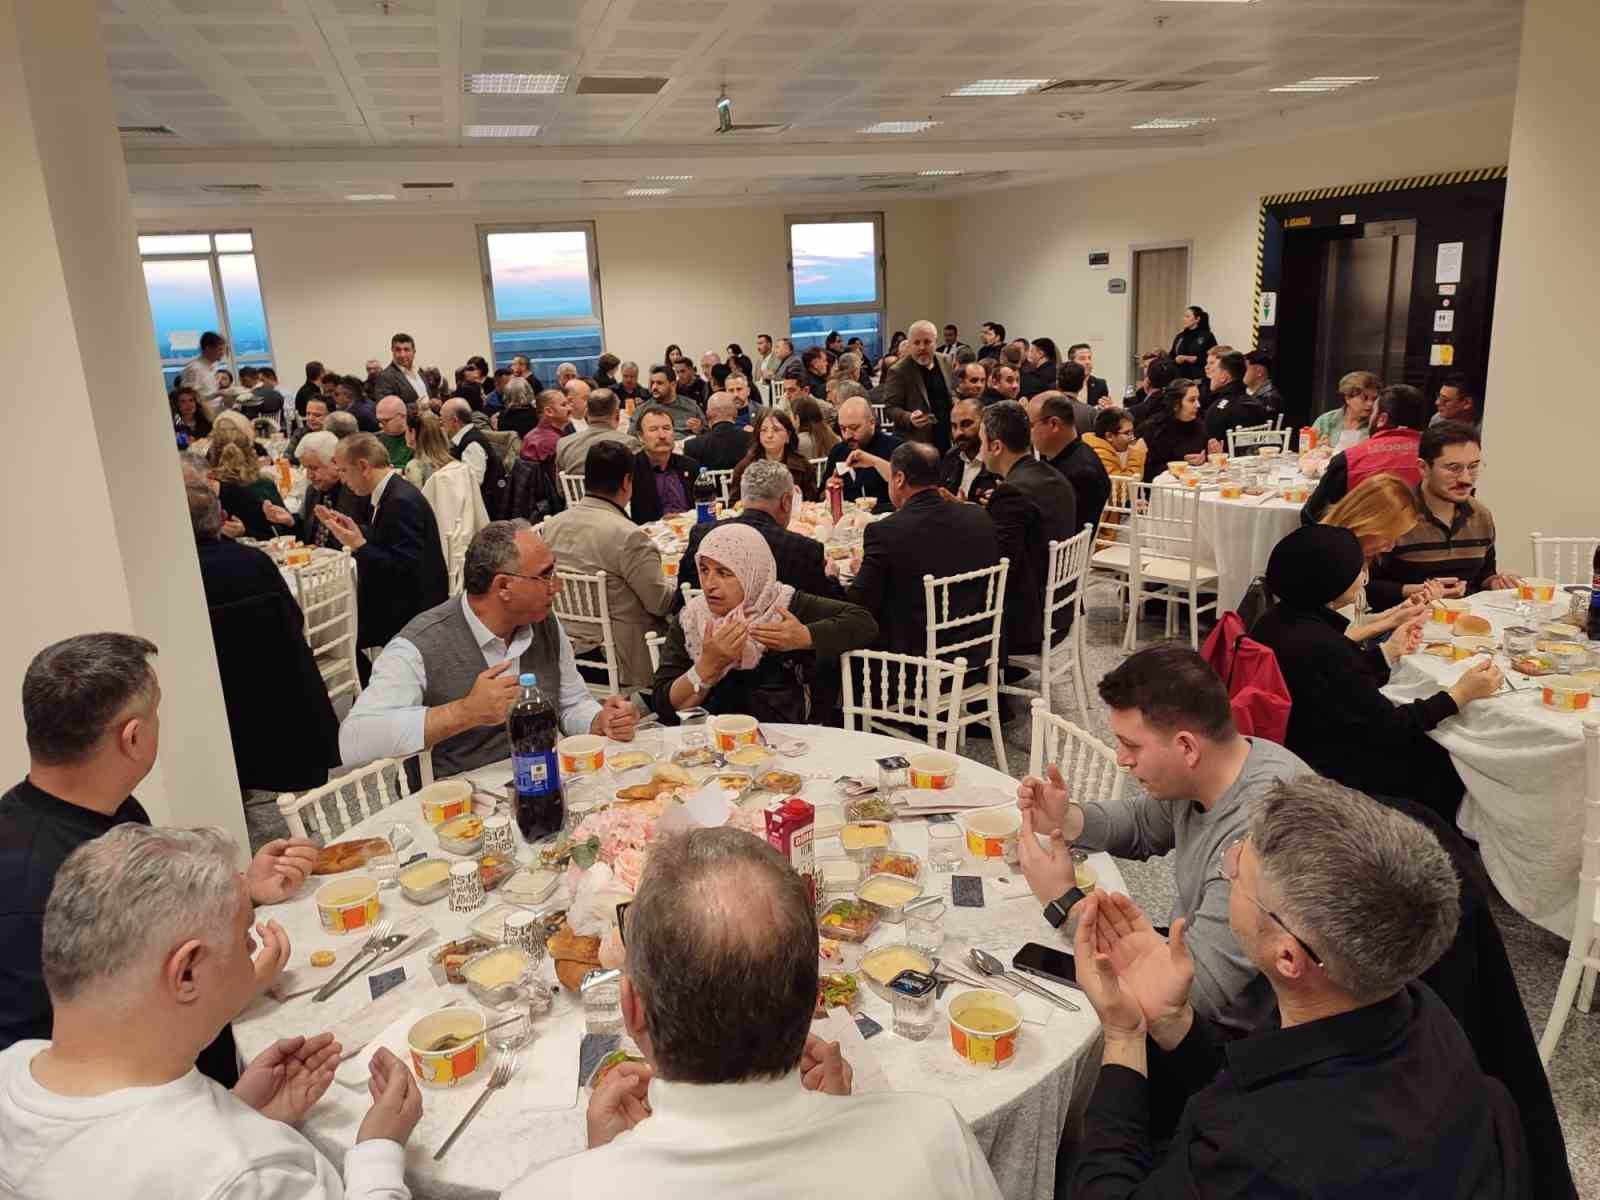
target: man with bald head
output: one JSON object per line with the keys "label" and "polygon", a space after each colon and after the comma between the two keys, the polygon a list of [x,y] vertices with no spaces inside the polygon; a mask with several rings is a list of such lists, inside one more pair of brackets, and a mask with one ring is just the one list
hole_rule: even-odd
{"label": "man with bald head", "polygon": [[503,463],[472,418],[472,410],[467,400],[457,397],[446,401],[441,410],[441,426],[449,442],[452,456],[466,465],[480,489],[487,512],[493,520],[504,511],[508,487]]}
{"label": "man with bald head", "polygon": [[586,427],[561,439],[557,446],[555,462],[558,473],[581,474],[590,449],[601,441],[615,441],[626,445],[630,454],[637,454],[641,447],[639,441],[621,430],[621,404],[615,391],[606,387],[589,390],[585,403]]}
{"label": "man with bald head", "polygon": [[731,470],[744,458],[750,447],[751,437],[749,431],[738,426],[736,420],[738,410],[736,400],[727,392],[715,392],[709,399],[706,407],[709,430],[688,440],[684,449],[685,455],[707,470]]}
{"label": "man with bald head", "polygon": [[838,474],[841,466],[847,468],[841,477],[846,502],[868,495],[877,498],[880,507],[888,509],[890,501],[888,462],[900,439],[878,428],[870,403],[864,397],[854,396],[843,401],[838,411],[838,422],[842,440],[830,450],[824,476],[825,481]]}
{"label": "man with bald head", "polygon": [[588,381],[580,378],[573,378],[561,386],[567,402],[568,423],[562,432],[564,437],[579,432],[586,426],[586,413],[589,396],[594,389]]}
{"label": "man with bald head", "polygon": [[956,387],[951,360],[935,352],[937,332],[931,322],[920,320],[911,325],[902,347],[903,357],[890,369],[882,384],[887,422],[903,439],[934,444],[941,455],[949,449],[949,415]]}
{"label": "man with bald head", "polygon": [[379,429],[377,436],[388,452],[391,465],[398,470],[403,470],[413,457],[412,452],[406,441],[407,418],[406,403],[400,396],[391,394],[377,401],[376,412]]}

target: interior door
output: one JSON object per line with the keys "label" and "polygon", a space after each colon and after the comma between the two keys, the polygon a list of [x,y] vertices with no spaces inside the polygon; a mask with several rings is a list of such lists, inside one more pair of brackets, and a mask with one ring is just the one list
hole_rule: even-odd
{"label": "interior door", "polygon": [[1149,349],[1167,349],[1181,327],[1182,312],[1188,303],[1189,252],[1185,246],[1133,251],[1134,325],[1129,378],[1137,380],[1139,355]]}

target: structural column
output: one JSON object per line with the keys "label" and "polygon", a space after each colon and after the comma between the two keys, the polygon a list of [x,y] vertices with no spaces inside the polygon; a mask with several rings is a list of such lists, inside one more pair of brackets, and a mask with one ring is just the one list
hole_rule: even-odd
{"label": "structural column", "polygon": [[1600,191],[1600,139],[1595,138],[1590,117],[1600,110],[1600,5],[1587,0],[1526,0],[1487,386],[1485,473],[1479,490],[1496,517],[1499,561],[1512,571],[1532,571],[1529,533],[1600,536],[1600,405],[1590,369],[1596,337],[1596,271],[1600,266],[1600,226],[1595,217],[1595,197]]}
{"label": "structural column", "polygon": [[221,690],[136,244],[135,224],[103,52],[98,42],[95,0],[0,0],[0,161],[6,162],[7,286],[0,290],[0,366],[8,383],[8,434],[0,483],[6,591],[0,649],[0,787],[21,778],[27,763],[19,698],[25,664],[46,644],[74,634],[105,629],[138,633],[156,642],[162,691],[160,760],[138,796],[159,823],[221,826],[243,842],[244,825]]}

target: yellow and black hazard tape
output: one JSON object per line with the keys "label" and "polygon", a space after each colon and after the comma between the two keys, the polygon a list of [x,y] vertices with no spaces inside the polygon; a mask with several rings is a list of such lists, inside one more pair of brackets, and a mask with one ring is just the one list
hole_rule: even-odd
{"label": "yellow and black hazard tape", "polygon": [[1251,318],[1252,330],[1251,345],[1257,344],[1259,337],[1259,320],[1263,278],[1264,246],[1268,209],[1275,206],[1428,187],[1442,187],[1505,178],[1508,167],[1502,166],[1430,174],[1397,179],[1374,181],[1268,195],[1261,198],[1258,214],[1255,285]]}

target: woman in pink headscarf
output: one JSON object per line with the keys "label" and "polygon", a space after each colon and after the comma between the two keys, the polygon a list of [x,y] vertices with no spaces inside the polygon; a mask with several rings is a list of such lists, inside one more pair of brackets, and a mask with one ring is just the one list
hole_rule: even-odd
{"label": "woman in pink headscarf", "polygon": [[856,605],[804,593],[778,581],[773,555],[764,537],[752,526],[730,523],[718,525],[700,542],[696,559],[704,594],[686,603],[670,630],[654,683],[655,708],[668,725],[676,722],[676,711],[699,706],[713,713],[742,713],[767,721],[806,723],[824,718],[833,707],[829,679],[837,679],[837,660],[846,652],[871,646],[879,631],[871,613]]}

